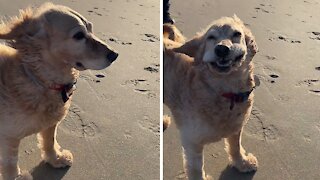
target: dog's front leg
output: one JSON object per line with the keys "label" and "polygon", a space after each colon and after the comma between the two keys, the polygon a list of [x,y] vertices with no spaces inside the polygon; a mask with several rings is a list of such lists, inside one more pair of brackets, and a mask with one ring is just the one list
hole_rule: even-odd
{"label": "dog's front leg", "polygon": [[2,179],[5,180],[32,180],[32,176],[27,172],[23,174],[20,173],[20,170],[18,164],[18,152],[20,141],[21,140],[9,138],[3,137],[4,138],[0,138],[0,173],[1,171],[0,178],[1,180],[1,175],[2,173]]}
{"label": "dog's front leg", "polygon": [[226,149],[227,153],[228,151],[230,162],[231,160],[231,165],[238,169],[241,172],[247,172],[256,171],[258,166],[258,162],[256,158],[253,154],[249,153],[247,156],[245,151],[241,144],[241,138],[242,130],[236,134],[232,135],[229,137],[225,139]]}
{"label": "dog's front leg", "polygon": [[206,178],[204,168],[203,150],[204,146],[202,145],[193,143],[187,139],[182,138],[183,154],[183,160],[185,172],[186,172],[189,180],[205,180]]}
{"label": "dog's front leg", "polygon": [[51,165],[56,168],[66,167],[67,166],[71,166],[73,161],[73,157],[71,152],[68,150],[63,150],[57,142],[56,137],[57,126],[58,124],[55,125],[47,129],[42,131],[38,134],[39,146],[41,150],[41,156],[45,162],[49,163]]}

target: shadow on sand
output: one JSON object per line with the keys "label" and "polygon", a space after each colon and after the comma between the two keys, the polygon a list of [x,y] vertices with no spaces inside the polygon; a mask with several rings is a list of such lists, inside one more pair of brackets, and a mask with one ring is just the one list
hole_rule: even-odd
{"label": "shadow on sand", "polygon": [[255,175],[255,172],[245,173],[240,173],[239,171],[232,167],[228,166],[221,172],[219,179],[220,180],[252,180],[254,175]]}
{"label": "shadow on sand", "polygon": [[34,180],[61,180],[66,174],[70,167],[62,168],[54,168],[48,164],[42,161],[39,165],[32,169],[31,173],[33,177]]}

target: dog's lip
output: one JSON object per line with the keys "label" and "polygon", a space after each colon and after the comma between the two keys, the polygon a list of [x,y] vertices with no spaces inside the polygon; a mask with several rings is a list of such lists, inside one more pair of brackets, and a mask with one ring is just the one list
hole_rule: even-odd
{"label": "dog's lip", "polygon": [[217,62],[213,61],[215,62],[210,62],[211,67],[215,68],[216,69],[221,72],[229,72],[231,69],[231,62],[230,65],[226,66],[220,66]]}
{"label": "dog's lip", "polygon": [[[224,59],[221,61],[216,61],[216,65],[220,67],[227,67],[231,66],[232,62],[231,60],[224,60]],[[222,64],[221,62],[226,62]]]}

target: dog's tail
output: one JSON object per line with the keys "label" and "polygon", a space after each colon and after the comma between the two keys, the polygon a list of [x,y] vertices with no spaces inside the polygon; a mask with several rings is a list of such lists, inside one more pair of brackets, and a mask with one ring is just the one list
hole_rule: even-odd
{"label": "dog's tail", "polygon": [[173,18],[172,18],[170,13],[169,11],[170,7],[170,3],[169,0],[164,0],[163,3],[163,23],[166,24],[164,23],[174,24],[175,22]]}
{"label": "dog's tail", "polygon": [[164,115],[163,120],[163,131],[164,131],[169,127],[171,123],[171,119],[168,115]]}

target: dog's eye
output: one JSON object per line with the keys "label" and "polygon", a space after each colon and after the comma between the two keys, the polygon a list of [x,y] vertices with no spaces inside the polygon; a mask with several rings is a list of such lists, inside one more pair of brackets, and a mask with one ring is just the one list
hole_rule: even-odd
{"label": "dog's eye", "polygon": [[82,32],[77,32],[73,37],[73,39],[80,40],[84,39],[85,38],[85,34]]}
{"label": "dog's eye", "polygon": [[234,31],[233,37],[238,38],[236,37],[241,37],[241,32],[237,31],[235,33]]}
{"label": "dog's eye", "polygon": [[207,39],[210,40],[216,40],[216,37],[212,35],[210,35],[210,37],[209,35]]}

